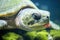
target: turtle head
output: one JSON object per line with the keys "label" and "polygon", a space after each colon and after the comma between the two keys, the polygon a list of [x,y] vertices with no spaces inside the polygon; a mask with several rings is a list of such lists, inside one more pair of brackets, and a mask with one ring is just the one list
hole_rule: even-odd
{"label": "turtle head", "polygon": [[37,9],[33,9],[27,8],[28,9],[21,10],[18,14],[15,21],[17,26],[18,26],[24,30],[27,30],[25,31],[30,30],[41,30],[45,28],[44,25],[45,27],[48,23],[49,25],[49,17],[50,15],[48,11],[41,10]]}

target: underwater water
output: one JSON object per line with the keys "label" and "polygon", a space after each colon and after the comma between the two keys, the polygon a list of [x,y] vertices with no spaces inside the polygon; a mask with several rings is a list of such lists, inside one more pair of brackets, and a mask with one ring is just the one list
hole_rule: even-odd
{"label": "underwater water", "polygon": [[[50,20],[52,20],[53,22],[57,24],[60,25],[60,0],[32,0],[33,3],[40,9],[42,10],[46,10],[50,12]],[[24,40],[48,40],[48,35],[50,34],[48,32],[47,33],[45,29],[43,31],[37,31],[37,32],[33,31],[32,32],[28,32],[24,30],[21,30],[21,29],[8,29],[7,31],[5,28],[4,30],[0,30],[0,40],[4,40],[2,39],[2,36],[4,36],[7,33],[11,32],[11,33],[13,32],[23,37]],[[60,30],[51,30],[50,28],[49,30],[47,29],[48,31],[51,30],[51,32],[50,33],[52,37],[54,38],[53,40],[60,40]],[[9,37],[7,34],[7,38]],[[13,36],[16,36],[16,35],[13,35]],[[8,40],[8,39],[6,39],[6,40]],[[15,40],[14,38],[13,40]],[[17,40],[19,40],[18,38]],[[40,36],[41,36],[41,37]],[[47,36],[47,37],[46,37]],[[5,40],[5,39],[4,39]],[[11,39],[12,40],[12,39]],[[51,40],[52,40],[52,39]]]}

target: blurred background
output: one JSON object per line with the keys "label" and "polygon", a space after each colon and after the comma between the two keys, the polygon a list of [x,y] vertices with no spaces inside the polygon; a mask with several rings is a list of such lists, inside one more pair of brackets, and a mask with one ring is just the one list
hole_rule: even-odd
{"label": "blurred background", "polygon": [[51,20],[60,25],[60,0],[32,0],[32,3],[33,1],[35,5],[40,9],[50,11],[51,15],[50,13],[51,16],[50,17]]}

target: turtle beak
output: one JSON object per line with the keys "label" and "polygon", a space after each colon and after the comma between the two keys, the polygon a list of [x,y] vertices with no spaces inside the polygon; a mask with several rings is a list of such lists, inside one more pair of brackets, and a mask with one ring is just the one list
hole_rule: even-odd
{"label": "turtle beak", "polygon": [[50,28],[51,24],[50,26],[49,19],[49,18],[48,16],[46,21],[45,19],[46,24],[42,25],[46,28]]}
{"label": "turtle beak", "polygon": [[42,25],[46,28],[50,28],[51,24],[50,26],[50,23],[49,23]]}

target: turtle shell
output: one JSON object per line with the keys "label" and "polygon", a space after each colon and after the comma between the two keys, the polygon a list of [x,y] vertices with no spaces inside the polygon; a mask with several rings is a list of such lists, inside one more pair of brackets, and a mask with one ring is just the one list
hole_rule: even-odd
{"label": "turtle shell", "polygon": [[5,17],[12,16],[16,14],[17,14],[18,11],[22,8],[28,5],[30,5],[28,1],[30,0],[23,0],[25,1],[21,0],[0,0],[0,17]]}

